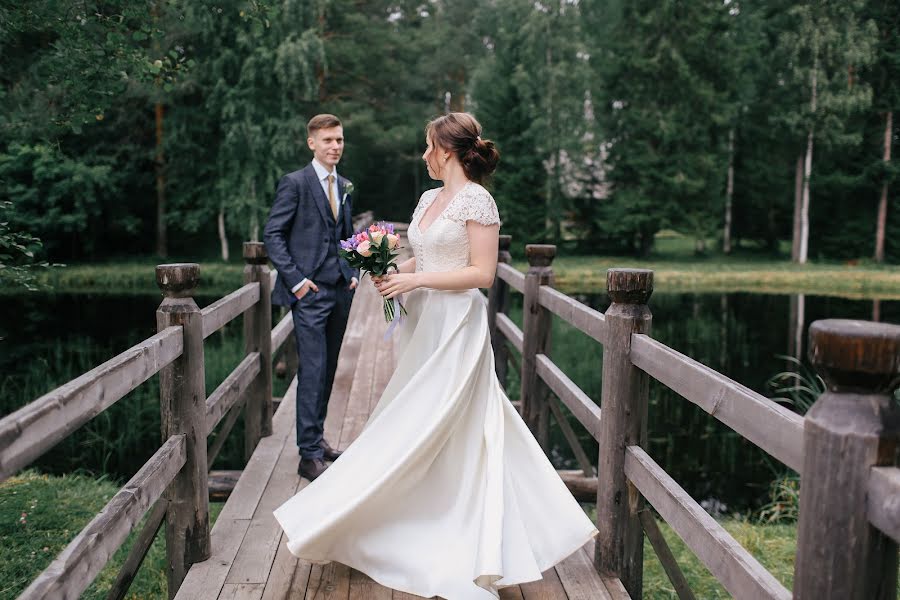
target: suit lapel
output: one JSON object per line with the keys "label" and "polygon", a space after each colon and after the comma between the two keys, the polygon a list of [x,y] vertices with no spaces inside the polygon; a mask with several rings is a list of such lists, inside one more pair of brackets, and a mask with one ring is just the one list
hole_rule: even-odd
{"label": "suit lapel", "polygon": [[314,201],[325,223],[333,226],[334,220],[328,200],[317,176],[315,169],[310,162],[305,171],[307,182],[314,199]]}

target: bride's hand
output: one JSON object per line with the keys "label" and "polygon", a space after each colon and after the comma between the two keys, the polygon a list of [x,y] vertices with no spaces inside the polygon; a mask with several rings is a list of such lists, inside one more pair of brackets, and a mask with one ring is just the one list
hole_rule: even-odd
{"label": "bride's hand", "polygon": [[389,299],[403,293],[409,292],[420,287],[418,273],[393,273],[380,277],[377,283],[373,277],[376,289],[382,296]]}

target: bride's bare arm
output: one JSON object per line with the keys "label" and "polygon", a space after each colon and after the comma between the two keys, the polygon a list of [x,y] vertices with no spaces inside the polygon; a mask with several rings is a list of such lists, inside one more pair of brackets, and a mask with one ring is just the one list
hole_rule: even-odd
{"label": "bride's bare arm", "polygon": [[[470,248],[470,266],[458,270],[446,272],[432,272],[406,273],[401,269],[401,273],[388,275],[376,286],[382,296],[389,298],[422,287],[443,290],[460,290],[490,287],[493,283],[496,272],[498,252],[499,225],[483,225],[470,219],[467,223],[467,231]],[[407,260],[401,267],[411,262]]]}
{"label": "bride's bare arm", "polygon": [[398,268],[400,273],[414,273],[416,269],[416,259],[417,258],[413,257],[403,262],[398,264]]}

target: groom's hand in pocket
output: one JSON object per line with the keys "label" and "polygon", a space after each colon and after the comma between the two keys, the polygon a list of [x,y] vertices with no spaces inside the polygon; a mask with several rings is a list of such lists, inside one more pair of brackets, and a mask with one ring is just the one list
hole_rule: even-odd
{"label": "groom's hand in pocket", "polygon": [[297,299],[302,299],[305,295],[311,291],[316,293],[319,291],[318,287],[315,283],[311,281],[307,281],[302,287],[297,290],[294,294]]}

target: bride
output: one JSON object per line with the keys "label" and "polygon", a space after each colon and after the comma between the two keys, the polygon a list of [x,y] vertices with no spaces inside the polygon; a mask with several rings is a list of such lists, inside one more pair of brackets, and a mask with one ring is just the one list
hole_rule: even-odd
{"label": "bride", "polygon": [[580,548],[598,532],[572,496],[504,393],[495,373],[487,323],[486,300],[478,289],[491,286],[495,275],[500,221],[495,201],[480,182],[493,171],[500,156],[491,141],[480,138],[481,125],[468,113],[449,113],[430,122],[426,128],[427,148],[423,156],[430,176],[443,182],[444,187],[424,192],[414,212],[407,234],[415,256],[399,265],[400,272],[374,280],[377,290],[387,299],[403,294],[408,316],[398,330],[399,364],[361,434],[331,467],[274,511],[294,555],[311,562],[338,561],[366,574],[383,586],[425,597],[493,600],[501,587],[542,579],[542,573]]}

